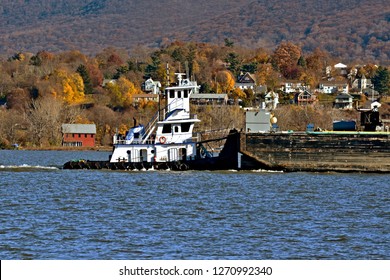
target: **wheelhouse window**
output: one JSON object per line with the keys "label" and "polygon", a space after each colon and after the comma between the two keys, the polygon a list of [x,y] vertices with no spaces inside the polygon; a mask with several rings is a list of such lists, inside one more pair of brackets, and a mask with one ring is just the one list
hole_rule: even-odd
{"label": "wheelhouse window", "polygon": [[178,98],[182,98],[182,92],[180,91],[178,91]]}
{"label": "wheelhouse window", "polygon": [[171,125],[169,124],[164,124],[163,127],[162,133],[164,134],[171,133],[172,131]]}
{"label": "wheelhouse window", "polygon": [[184,132],[189,132],[191,124],[192,123],[182,123],[181,126],[181,131]]}
{"label": "wheelhouse window", "polygon": [[186,88],[184,91],[184,98],[188,98],[188,91]]}
{"label": "wheelhouse window", "polygon": [[174,90],[170,90],[169,93],[169,97],[171,98],[175,98],[175,91]]}

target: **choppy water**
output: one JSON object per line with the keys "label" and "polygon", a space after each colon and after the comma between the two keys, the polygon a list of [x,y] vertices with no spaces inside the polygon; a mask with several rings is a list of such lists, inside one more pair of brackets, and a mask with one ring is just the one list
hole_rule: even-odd
{"label": "choppy water", "polygon": [[203,172],[137,171],[65,170],[58,169],[64,162],[76,158],[97,159],[108,159],[108,153],[99,152],[17,151],[0,151],[0,259],[390,259],[390,175],[240,172]]}

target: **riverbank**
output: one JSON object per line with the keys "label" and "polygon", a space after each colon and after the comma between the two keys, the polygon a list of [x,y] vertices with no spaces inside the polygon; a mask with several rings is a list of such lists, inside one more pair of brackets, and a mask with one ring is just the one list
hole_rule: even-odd
{"label": "riverbank", "polygon": [[78,147],[60,146],[56,146],[36,147],[29,147],[19,146],[17,147],[3,147],[0,149],[5,150],[16,150],[45,151],[103,151],[105,152],[112,151],[112,146],[107,146],[87,147]]}

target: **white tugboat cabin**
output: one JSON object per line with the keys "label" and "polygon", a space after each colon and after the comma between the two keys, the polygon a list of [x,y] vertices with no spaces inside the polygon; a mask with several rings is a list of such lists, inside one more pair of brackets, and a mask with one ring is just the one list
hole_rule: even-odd
{"label": "white tugboat cabin", "polygon": [[195,116],[191,116],[190,111],[190,98],[191,94],[196,93],[199,88],[196,83],[187,79],[183,79],[183,73],[176,73],[178,83],[177,85],[166,88],[164,94],[166,102],[166,107],[159,110],[149,123],[145,126],[135,124],[126,134],[124,138],[116,134],[113,139],[114,148],[113,153],[110,158],[111,163],[117,162],[138,163],[156,163],[190,161],[196,158],[197,154],[197,139],[193,137],[193,132],[194,124],[201,121]]}

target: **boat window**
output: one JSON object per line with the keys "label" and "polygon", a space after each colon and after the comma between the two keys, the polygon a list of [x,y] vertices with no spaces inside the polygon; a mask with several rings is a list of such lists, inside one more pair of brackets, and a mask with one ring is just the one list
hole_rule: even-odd
{"label": "boat window", "polygon": [[170,124],[165,124],[164,123],[162,132],[163,134],[170,133],[172,132],[171,126]]}
{"label": "boat window", "polygon": [[140,152],[140,162],[148,161],[147,160],[147,149],[141,149]]}
{"label": "boat window", "polygon": [[175,98],[175,91],[174,90],[170,90],[169,94],[170,92],[169,97],[171,98]]}
{"label": "boat window", "polygon": [[177,126],[175,126],[174,129],[175,132],[179,132],[179,127]]}
{"label": "boat window", "polygon": [[188,98],[188,91],[186,88],[184,91],[184,98]]}
{"label": "boat window", "polygon": [[180,91],[178,91],[178,98],[181,98],[182,96],[182,92]]}
{"label": "boat window", "polygon": [[189,132],[191,124],[192,123],[182,123],[181,126],[181,131],[184,132]]}

